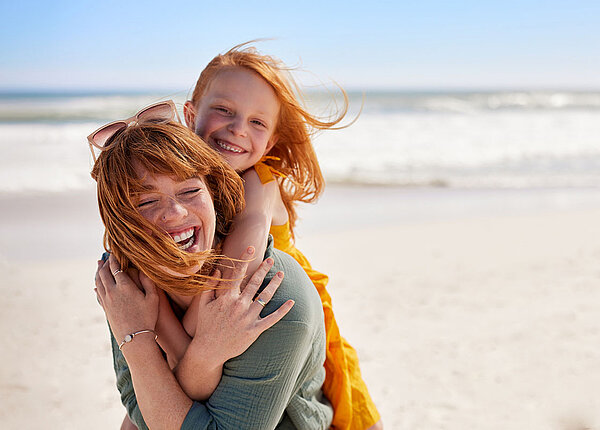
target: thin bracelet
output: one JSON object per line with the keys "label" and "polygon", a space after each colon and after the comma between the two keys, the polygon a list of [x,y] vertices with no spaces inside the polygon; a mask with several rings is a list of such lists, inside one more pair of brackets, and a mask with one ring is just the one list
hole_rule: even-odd
{"label": "thin bracelet", "polygon": [[118,345],[120,351],[122,347],[125,343],[128,343],[132,341],[136,335],[144,333],[150,333],[154,334],[156,342],[158,335],[152,330],[146,329],[148,330],[143,330],[132,333],[125,336],[123,341]]}

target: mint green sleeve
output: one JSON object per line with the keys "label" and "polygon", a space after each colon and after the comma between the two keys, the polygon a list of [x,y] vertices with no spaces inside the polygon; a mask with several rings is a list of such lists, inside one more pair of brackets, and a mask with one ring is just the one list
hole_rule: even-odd
{"label": "mint green sleeve", "polygon": [[[325,337],[322,308],[318,294],[303,270],[287,255],[274,251],[273,256],[276,263],[263,283],[263,288],[278,269],[285,272],[284,280],[272,299],[261,313],[263,317],[273,312],[289,298],[295,299],[295,305],[283,319],[261,334],[255,342],[241,355],[229,360],[224,364],[222,377],[216,389],[206,402],[194,402],[187,414],[181,428],[185,430],[216,429],[258,429],[262,430],[292,428],[307,430],[328,429],[333,413],[328,401],[322,397],[321,387],[325,376],[323,365],[325,358]],[[121,394],[121,399],[132,421],[141,429],[147,429],[138,407],[128,366],[113,337],[113,356],[118,388]]]}
{"label": "mint green sleeve", "polygon": [[302,374],[310,355],[312,339],[311,328],[302,322],[283,321],[274,326],[275,330],[270,329],[263,333],[255,343],[242,355],[225,363],[221,381],[215,391],[206,403],[194,402],[182,426],[182,430],[202,429],[274,429],[283,415],[293,394],[299,389],[300,381],[304,379]]}
{"label": "mint green sleeve", "polygon": [[132,422],[135,423],[139,430],[147,430],[148,428],[145,423],[139,409],[133,386],[132,380],[129,368],[125,359],[118,347],[118,345],[111,331],[111,341],[113,356],[113,364],[117,382],[117,387],[121,396],[121,403],[125,406],[128,415]]}
{"label": "mint green sleeve", "polygon": [[[187,415],[182,426],[182,430],[217,429],[274,429],[281,418],[293,394],[300,389],[300,384],[312,375],[305,374],[315,366],[306,366],[307,361],[317,360],[311,355],[314,330],[306,323],[295,321],[281,321],[263,334],[244,354],[225,363],[222,378],[216,390],[206,403],[194,402]],[[139,429],[147,429],[137,403],[128,366],[113,337],[113,351],[115,372],[117,376],[117,387],[121,394],[121,401],[125,406],[129,416]],[[316,416],[315,422],[327,421],[327,416]],[[318,425],[306,428],[322,428]]]}

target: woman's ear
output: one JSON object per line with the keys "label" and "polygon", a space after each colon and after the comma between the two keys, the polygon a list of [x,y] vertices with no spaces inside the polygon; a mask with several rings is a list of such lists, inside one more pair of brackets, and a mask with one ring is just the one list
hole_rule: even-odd
{"label": "woman's ear", "polygon": [[193,104],[190,100],[189,100],[185,102],[183,110],[186,124],[189,129],[195,132],[196,114],[196,110]]}

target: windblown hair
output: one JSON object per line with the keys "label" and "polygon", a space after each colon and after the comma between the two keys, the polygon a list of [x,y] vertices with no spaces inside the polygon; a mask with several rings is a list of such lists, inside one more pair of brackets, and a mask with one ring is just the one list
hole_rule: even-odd
{"label": "windblown hair", "polygon": [[344,101],[342,108],[331,120],[321,119],[306,110],[300,90],[290,73],[291,69],[285,66],[279,59],[259,53],[254,47],[247,46],[251,41],[236,46],[224,53],[213,58],[199,76],[190,101],[196,107],[216,76],[224,70],[241,67],[257,73],[273,88],[280,104],[279,118],[274,132],[279,138],[269,153],[270,158],[265,162],[284,175],[279,180],[282,198],[288,213],[292,236],[297,216],[294,202],[303,202],[308,203],[316,201],[324,189],[324,180],[311,139],[316,132],[323,130],[343,127],[335,127],[346,116],[348,109],[348,97],[344,90],[340,88]]}
{"label": "windblown hair", "polygon": [[[91,175],[97,182],[98,203],[102,220],[105,226],[104,247],[116,257],[123,271],[132,266],[143,272],[165,291],[185,295],[193,295],[203,290],[211,272],[211,267],[218,257],[212,250],[202,253],[188,253],[179,249],[171,237],[143,217],[137,207],[139,193],[146,191],[136,173],[134,164],[139,163],[152,174],[168,175],[183,181],[196,176],[203,178],[213,199],[216,216],[216,235],[222,239],[227,233],[234,216],[242,210],[244,205],[243,185],[240,177],[221,157],[197,136],[181,124],[172,122],[165,124],[144,123],[130,126],[117,133],[108,141],[95,163]],[[192,269],[201,266],[202,270],[197,273]]]}

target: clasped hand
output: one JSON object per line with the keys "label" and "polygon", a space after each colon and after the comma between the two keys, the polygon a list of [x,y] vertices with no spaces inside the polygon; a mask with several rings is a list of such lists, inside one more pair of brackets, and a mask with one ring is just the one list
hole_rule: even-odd
{"label": "clasped hand", "polygon": [[[264,261],[246,283],[243,282],[248,263],[253,258],[254,248],[249,247],[232,268],[225,271],[224,279],[220,280],[221,274],[218,270],[213,273],[214,280],[207,284],[207,290],[195,296],[184,318],[184,323],[189,335],[193,337],[193,343],[202,345],[202,350],[207,354],[210,350],[211,361],[221,364],[245,351],[261,333],[269,328],[286,315],[295,303],[289,300],[272,313],[261,319],[260,314],[264,307],[263,303],[268,303],[283,280],[283,272],[278,272],[255,300],[256,293],[273,264],[273,260],[269,258]],[[99,261],[95,281],[98,300],[104,311],[114,335],[119,342],[126,335],[140,330],[155,329],[159,315],[159,292],[153,282],[144,274],[133,269],[120,273],[117,260],[111,255],[107,261]]]}

